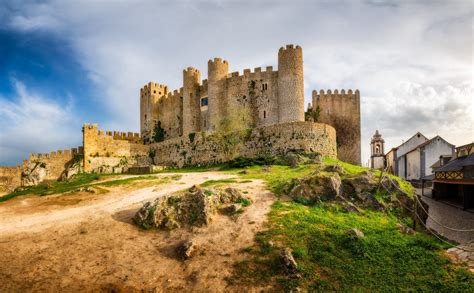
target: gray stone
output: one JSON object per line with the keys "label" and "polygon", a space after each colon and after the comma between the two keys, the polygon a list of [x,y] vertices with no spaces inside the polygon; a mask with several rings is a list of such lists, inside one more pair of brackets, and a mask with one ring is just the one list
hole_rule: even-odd
{"label": "gray stone", "polygon": [[299,270],[296,262],[292,254],[292,251],[288,248],[282,248],[280,251],[280,259],[285,271],[288,275],[294,276],[298,275]]}
{"label": "gray stone", "polygon": [[177,252],[181,259],[182,258],[184,260],[189,259],[192,257],[195,251],[196,247],[193,242],[192,240],[184,240],[177,248]]}
{"label": "gray stone", "polygon": [[397,226],[399,230],[402,234],[410,235],[414,235],[416,232],[411,228],[405,225],[398,223]]}
{"label": "gray stone", "polygon": [[22,181],[22,186],[34,186],[44,181],[44,180],[47,175],[46,167],[44,163],[36,162],[30,162],[23,171],[22,174],[21,183]]}
{"label": "gray stone", "polygon": [[336,172],[340,174],[344,172],[344,168],[341,165],[337,164],[329,164],[331,165],[327,165],[324,169],[324,171],[329,172]]}
{"label": "gray stone", "polygon": [[364,233],[360,230],[356,228],[350,228],[346,233],[349,237],[357,239],[363,239],[365,237]]}

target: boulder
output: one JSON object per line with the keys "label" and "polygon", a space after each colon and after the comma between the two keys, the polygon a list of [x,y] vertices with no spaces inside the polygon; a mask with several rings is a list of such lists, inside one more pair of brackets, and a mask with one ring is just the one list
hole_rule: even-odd
{"label": "boulder", "polygon": [[352,228],[347,231],[346,232],[346,236],[347,234],[350,238],[357,239],[363,239],[365,237],[364,233],[360,230],[356,228]]}
{"label": "boulder", "polygon": [[30,162],[23,171],[21,175],[21,178],[22,186],[33,186],[37,185],[42,182],[43,182],[47,175],[46,165],[44,163],[38,162]]}
{"label": "boulder", "polygon": [[417,232],[411,228],[405,225],[398,223],[397,226],[398,230],[399,228],[400,233],[408,235],[413,235]]}
{"label": "boulder", "polygon": [[292,251],[288,248],[282,248],[280,251],[280,260],[286,273],[287,274],[291,276],[299,276],[299,272],[297,264],[292,254]]}
{"label": "boulder", "polygon": [[189,259],[193,256],[196,247],[192,240],[184,240],[177,248],[177,252],[180,258],[184,260]]}
{"label": "boulder", "polygon": [[377,199],[372,193],[368,192],[364,191],[366,192],[358,193],[356,196],[359,201],[361,201],[364,206],[378,210],[383,210],[385,209],[384,205],[380,203]]}
{"label": "boulder", "polygon": [[286,193],[292,198],[301,200],[302,199],[307,201],[314,202],[329,200],[335,199],[339,197],[341,193],[341,179],[337,173],[329,174],[319,173],[315,173],[307,177],[300,179],[292,179],[285,189]]}
{"label": "boulder", "polygon": [[340,174],[344,172],[344,168],[341,165],[337,164],[329,164],[331,165],[327,165],[324,169],[324,171],[329,172],[335,172]]}
{"label": "boulder", "polygon": [[371,172],[366,171],[364,172],[363,172],[357,176],[349,178],[344,179],[343,182],[344,184],[349,186],[355,193],[369,192],[373,191],[376,187],[377,183],[373,176]]}
{"label": "boulder", "polygon": [[238,212],[242,209],[242,205],[237,203],[233,203],[235,204],[231,204],[223,208],[222,210],[225,214],[229,214],[230,215],[234,214]]}
{"label": "boulder", "polygon": [[83,171],[82,161],[78,162],[75,162],[68,166],[64,172],[61,176],[60,180],[63,181],[67,181],[71,179],[76,175],[82,173]]}
{"label": "boulder", "polygon": [[197,226],[198,227],[208,225],[221,205],[233,203],[232,209],[236,211],[240,209],[241,205],[236,203],[244,198],[240,191],[234,188],[226,188],[222,190],[204,190],[196,186],[192,186],[188,191],[178,195],[169,195],[157,198],[154,202],[148,202],[141,208],[137,212],[133,218],[136,224],[144,228],[149,228],[153,227],[160,228],[165,228],[171,230],[179,227],[183,225]]}

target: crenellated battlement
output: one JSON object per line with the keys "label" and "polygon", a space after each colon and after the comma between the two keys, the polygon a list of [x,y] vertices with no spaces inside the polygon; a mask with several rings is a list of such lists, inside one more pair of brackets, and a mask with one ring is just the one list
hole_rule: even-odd
{"label": "crenellated battlement", "polygon": [[333,97],[331,96],[337,97],[344,97],[351,98],[360,97],[360,92],[357,88],[354,92],[351,88],[347,92],[343,89],[339,92],[340,91],[336,89],[333,91],[329,89],[325,91],[321,89],[318,93],[317,89],[312,91],[312,96],[313,98],[324,97]]}
{"label": "crenellated battlement", "polygon": [[208,64],[208,65],[221,64],[228,64],[228,61],[226,60],[222,60],[224,59],[216,57],[213,59],[209,59]]}
{"label": "crenellated battlement", "polygon": [[279,53],[283,53],[287,51],[293,51],[295,50],[302,51],[302,48],[298,45],[294,46],[293,44],[287,44],[286,47],[282,47],[279,49]]}
{"label": "crenellated battlement", "polygon": [[83,128],[83,132],[85,131],[89,133],[94,133],[101,137],[110,137],[115,140],[126,140],[136,142],[140,141],[140,134],[138,133],[129,132],[113,131],[99,130],[97,124],[84,124]]}
{"label": "crenellated battlement", "polygon": [[147,95],[155,94],[162,95],[166,95],[168,91],[168,87],[167,85],[151,82],[149,82],[149,83],[145,85],[140,89],[140,93],[141,97],[143,97]]}
{"label": "crenellated battlement", "polygon": [[29,161],[32,161],[46,159],[51,159],[67,157],[72,157],[75,155],[79,154],[83,154],[83,147],[79,147],[77,148],[65,149],[61,150],[53,151],[49,153],[30,153],[29,157]]}

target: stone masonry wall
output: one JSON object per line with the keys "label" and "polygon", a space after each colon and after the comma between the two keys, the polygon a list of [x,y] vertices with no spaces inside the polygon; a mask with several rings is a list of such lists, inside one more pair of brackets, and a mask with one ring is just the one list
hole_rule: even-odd
{"label": "stone masonry wall", "polygon": [[48,154],[30,154],[29,159],[23,162],[23,168],[26,169],[29,163],[41,163],[45,166],[46,172],[46,176],[43,180],[49,180],[54,181],[60,179],[62,174],[64,173],[69,163],[72,162],[75,156],[82,154],[83,149],[80,147],[77,148],[62,150],[55,151]]}
{"label": "stone masonry wall", "polygon": [[143,143],[137,133],[128,133],[114,132],[116,135],[109,131],[99,131],[97,124],[90,125],[84,123],[83,130],[84,162],[84,172],[111,173],[119,173],[126,172],[129,166],[141,166],[150,164],[149,151],[149,147]]}
{"label": "stone masonry wall", "polygon": [[[290,123],[278,124],[254,129],[249,133],[238,155],[248,157],[255,157],[262,154],[276,155],[277,154],[284,154],[288,152],[317,152],[325,156],[336,158],[336,132],[334,128],[325,124],[309,122],[292,122]],[[220,146],[217,142],[215,136],[210,133],[202,132],[194,135],[168,140],[150,145],[150,150],[154,155],[154,164],[159,165],[179,167],[186,166],[215,164],[224,162],[228,160]]]}
{"label": "stone masonry wall", "polygon": [[338,135],[337,141],[338,143],[338,158],[349,163],[361,165],[361,127],[360,104],[360,95],[359,90],[352,91],[338,90],[331,91],[331,90],[326,91],[320,90],[319,92],[315,91],[312,92],[312,109],[319,107],[320,113],[318,122],[326,123],[336,128]]}
{"label": "stone masonry wall", "polygon": [[11,192],[17,187],[21,185],[21,166],[16,166],[12,167],[0,167],[0,192]]}

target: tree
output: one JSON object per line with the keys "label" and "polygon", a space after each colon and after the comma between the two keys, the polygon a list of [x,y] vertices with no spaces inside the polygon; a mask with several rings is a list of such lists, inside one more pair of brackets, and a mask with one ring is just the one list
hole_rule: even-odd
{"label": "tree", "polygon": [[161,126],[161,121],[157,121],[157,122],[154,128],[153,138],[154,142],[160,142],[164,141],[166,133],[166,132]]}
{"label": "tree", "polygon": [[226,160],[232,160],[238,155],[241,148],[245,142],[245,138],[247,133],[247,130],[253,126],[249,108],[245,107],[239,107],[236,109],[232,109],[228,115],[222,119],[220,121],[216,128],[214,135],[216,142],[221,148]]}

